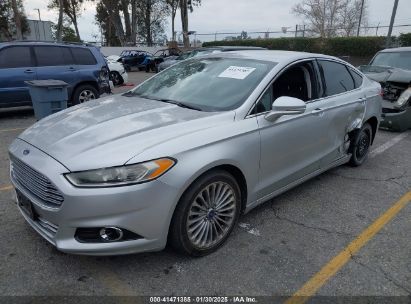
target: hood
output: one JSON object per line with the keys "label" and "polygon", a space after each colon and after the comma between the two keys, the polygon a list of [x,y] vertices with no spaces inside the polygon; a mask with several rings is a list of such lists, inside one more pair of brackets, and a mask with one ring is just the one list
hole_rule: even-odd
{"label": "hood", "polygon": [[[213,119],[223,113],[200,112],[157,101],[149,100],[137,97],[129,97],[116,95],[85,103],[55,114],[40,121],[22,133],[19,138],[31,144],[56,159],[70,170],[75,171],[122,165],[135,156],[152,147],[168,140],[204,129],[211,126],[223,123],[225,119]],[[232,121],[234,117],[234,111],[232,116],[224,115]]]}
{"label": "hood", "polygon": [[407,83],[411,83],[411,70],[406,70],[398,68],[391,67],[375,66],[361,66],[360,69],[367,77],[371,79],[381,83],[388,82]]}

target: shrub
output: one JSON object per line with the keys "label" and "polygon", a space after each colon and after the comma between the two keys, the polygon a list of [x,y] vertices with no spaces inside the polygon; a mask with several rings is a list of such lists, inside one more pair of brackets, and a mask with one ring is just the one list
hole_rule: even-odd
{"label": "shrub", "polygon": [[[385,48],[386,37],[338,37],[334,38],[284,38],[262,39],[253,39],[230,41],[217,41],[204,43],[203,46],[207,47],[208,46],[254,46],[267,48],[271,50],[285,50],[309,52],[316,53],[320,53],[337,56],[344,56],[367,57],[373,56],[377,52]],[[411,41],[411,35],[404,38],[407,44]]]}
{"label": "shrub", "polygon": [[399,41],[400,45],[404,47],[409,46],[411,46],[411,33],[406,33],[408,34],[401,34],[399,37]]}

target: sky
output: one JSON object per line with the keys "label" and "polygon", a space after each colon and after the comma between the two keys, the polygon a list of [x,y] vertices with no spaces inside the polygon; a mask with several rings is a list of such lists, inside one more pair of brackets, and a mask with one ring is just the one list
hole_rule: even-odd
{"label": "sky", "polygon": [[[279,31],[284,27],[295,28],[295,24],[303,24],[303,20],[291,14],[291,8],[302,0],[202,0],[202,5],[189,15],[190,30],[200,33],[231,32],[240,32],[244,30],[248,32],[257,31]],[[95,10],[95,3],[91,2],[86,2],[83,6],[83,10],[79,20],[79,26],[81,38],[86,41],[99,41],[100,37],[99,29],[94,20]],[[390,21],[394,0],[366,0],[368,3],[369,25],[388,25]],[[28,18],[38,20],[38,13],[35,9],[40,8],[41,20],[48,20],[53,22],[57,22],[58,16],[58,12],[47,9],[48,0],[24,0],[25,10]],[[410,0],[399,0],[398,10],[395,24],[411,24],[411,7]],[[396,29],[394,34],[401,32],[411,32],[411,26]],[[214,35],[196,37],[204,41],[210,40],[214,40]],[[181,25],[179,14],[176,18],[176,30],[181,30]],[[167,36],[171,36],[170,22],[169,20],[166,30]],[[386,33],[387,29],[381,29],[378,33],[382,35]],[[227,35],[217,35],[220,40]],[[369,34],[375,34],[375,30],[371,30]]]}

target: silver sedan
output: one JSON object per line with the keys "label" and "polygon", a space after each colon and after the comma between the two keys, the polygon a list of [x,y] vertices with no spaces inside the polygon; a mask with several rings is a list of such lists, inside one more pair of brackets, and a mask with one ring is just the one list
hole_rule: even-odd
{"label": "silver sedan", "polygon": [[322,55],[279,51],[242,51],[216,54],[186,60],[160,73],[127,93],[88,102],[43,119],[21,134],[10,147],[11,179],[16,189],[19,209],[26,220],[35,230],[60,250],[69,253],[95,255],[110,255],[162,250],[168,243],[180,251],[195,256],[207,255],[224,244],[235,226],[240,215],[283,192],[333,167],[348,163],[357,167],[364,162],[375,137],[381,115],[381,89],[379,84],[368,79],[354,67],[336,58]]}

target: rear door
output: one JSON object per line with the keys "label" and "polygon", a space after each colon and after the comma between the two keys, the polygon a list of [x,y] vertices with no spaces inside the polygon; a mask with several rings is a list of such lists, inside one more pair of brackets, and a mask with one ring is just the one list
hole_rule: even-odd
{"label": "rear door", "polygon": [[345,143],[346,135],[358,126],[362,121],[365,114],[366,106],[366,99],[365,93],[361,86],[361,81],[355,79],[349,67],[343,63],[332,60],[320,59],[318,61],[319,69],[322,76],[324,87],[324,95],[321,101],[321,110],[327,115],[327,135],[326,139],[327,143],[325,146],[328,150],[326,156],[322,162],[322,166],[326,166],[330,163],[346,154],[344,147]]}
{"label": "rear door", "polygon": [[32,80],[36,79],[36,73],[31,49],[29,45],[25,46],[14,46],[6,47],[0,50],[0,107],[10,106],[31,105],[31,100],[28,88],[24,81]]}
{"label": "rear door", "polygon": [[69,47],[57,46],[35,46],[33,47],[37,65],[37,79],[42,80],[54,79],[61,80],[69,84],[68,90],[70,92],[75,84],[77,77],[77,72],[78,70],[74,63],[74,60]]}

